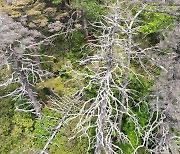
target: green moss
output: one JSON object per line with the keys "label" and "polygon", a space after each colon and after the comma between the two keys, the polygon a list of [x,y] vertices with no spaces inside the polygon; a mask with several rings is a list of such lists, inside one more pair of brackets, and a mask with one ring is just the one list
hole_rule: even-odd
{"label": "green moss", "polygon": [[52,2],[55,4],[59,4],[63,1],[61,0],[53,0]]}
{"label": "green moss", "polygon": [[[143,34],[148,34],[157,32],[167,28],[169,29],[173,26],[172,25],[175,21],[175,19],[171,16],[161,13],[154,13],[150,12],[146,12],[141,16],[144,20],[144,25],[141,27],[140,32],[145,33]],[[150,9],[151,11],[151,8]]]}
{"label": "green moss", "polygon": [[[14,113],[14,109],[12,112],[9,112],[13,115],[8,115],[7,118],[0,118],[1,125],[0,132],[1,132],[0,135],[1,138],[0,143],[0,153],[4,154],[7,153],[20,153],[20,152],[28,150],[32,146],[33,142],[32,138],[33,134],[32,134],[34,122],[30,114],[24,113]],[[12,101],[11,102],[12,104]],[[15,114],[12,114],[13,113]]]}
{"label": "green moss", "polygon": [[34,16],[41,15],[41,11],[37,11],[32,9],[30,10],[29,10],[25,13],[29,16]]}
{"label": "green moss", "polygon": [[55,92],[62,92],[62,91],[64,88],[64,84],[62,83],[62,79],[59,77],[55,78],[52,78],[46,81],[41,83],[38,85],[38,89],[43,89],[45,87],[53,89]]}
{"label": "green moss", "polygon": [[49,7],[45,9],[44,12],[47,16],[54,16],[57,11],[57,9],[55,8]]}
{"label": "green moss", "polygon": [[54,138],[54,143],[58,144],[57,145],[57,146],[52,144],[50,147],[50,153],[61,154],[59,153],[66,154],[81,154],[86,153],[88,145],[87,139],[86,138],[82,138],[81,140],[76,138],[76,139],[69,140],[69,138],[73,136],[73,129],[75,128],[76,124],[75,120],[74,122],[72,122],[68,125],[61,129],[59,133],[57,135],[55,140]]}
{"label": "green moss", "polygon": [[17,0],[19,1],[15,1],[14,0],[13,5],[20,6],[28,5],[33,4],[35,0]]}

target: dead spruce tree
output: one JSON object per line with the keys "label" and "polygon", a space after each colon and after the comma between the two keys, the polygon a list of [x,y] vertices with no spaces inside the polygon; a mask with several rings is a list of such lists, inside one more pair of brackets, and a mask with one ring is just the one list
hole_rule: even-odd
{"label": "dead spruce tree", "polygon": [[[180,148],[178,145],[180,138],[177,132],[180,130],[180,111],[176,109],[180,108],[180,97],[179,93],[180,89],[180,48],[180,35],[179,37],[180,29],[180,23],[177,21],[175,25],[173,30],[165,31],[164,39],[160,42],[159,46],[164,50],[169,50],[169,52],[165,55],[158,56],[161,62],[161,63],[167,70],[167,72],[162,72],[161,74],[156,81],[152,89],[156,89],[155,90],[158,96],[162,98],[159,102],[159,108],[163,110],[164,110],[164,114],[166,117],[158,132],[159,136],[161,136],[157,145],[156,149],[156,153],[161,153],[163,152],[168,154],[172,153],[174,154],[179,153]],[[175,131],[169,131],[173,129]]]}
{"label": "dead spruce tree", "polygon": [[[55,129],[45,145],[41,153],[45,153],[49,146],[61,127],[69,120],[76,119],[79,121],[75,130],[77,132],[74,137],[78,137],[87,136],[89,140],[89,148],[87,151],[91,148],[95,149],[94,153],[98,154],[103,153],[123,153],[122,149],[114,143],[114,135],[118,136],[118,142],[130,144],[134,152],[132,153],[138,153],[138,149],[145,147],[147,151],[154,153],[163,152],[158,148],[163,149],[162,145],[165,140],[169,130],[163,130],[162,136],[160,138],[154,131],[160,128],[160,125],[163,124],[165,117],[164,113],[159,110],[159,100],[158,96],[154,102],[155,109],[149,109],[150,118],[148,123],[142,127],[137,117],[133,112],[130,102],[134,102],[138,106],[140,106],[143,100],[139,100],[139,103],[135,102],[132,95],[136,95],[137,92],[129,86],[132,81],[132,74],[140,83],[139,77],[144,76],[140,72],[136,72],[132,65],[133,61],[139,64],[144,70],[144,72],[148,73],[148,66],[143,62],[147,60],[165,70],[160,64],[157,56],[151,53],[159,51],[157,47],[143,48],[143,44],[141,47],[141,42],[136,41],[134,38],[136,38],[138,33],[139,27],[137,26],[139,21],[138,16],[144,11],[150,11],[147,6],[152,2],[147,0],[144,4],[137,0],[136,2],[118,2],[114,5],[108,7],[110,13],[100,22],[91,24],[97,31],[98,35],[96,40],[90,40],[89,45],[95,55],[86,57],[80,61],[80,67],[85,67],[88,73],[84,73],[73,70],[71,66],[68,66],[76,76],[76,82],[80,79],[80,86],[85,78],[89,83],[76,93],[77,98],[73,100],[75,109],[76,112],[80,105],[81,106],[77,113],[73,113],[73,110],[67,112]],[[140,136],[142,143],[136,147],[122,130],[123,118],[126,116],[134,123],[135,127],[134,131],[136,131]],[[67,111],[66,109],[62,108],[63,104],[68,104],[60,100],[54,101],[53,99],[52,104],[59,106],[54,108],[62,113]],[[157,3],[155,8],[152,12],[165,13],[174,16],[180,16],[176,13],[171,13],[157,9],[162,4],[167,7],[167,3]],[[93,87],[96,87],[96,95],[86,100],[85,99],[88,89],[93,90]],[[92,129],[96,131],[95,135],[89,134]],[[153,144],[156,146],[151,149],[148,144]],[[132,13],[133,8],[137,13]],[[93,45],[93,41],[97,43]],[[69,103],[72,100],[68,100]]]}
{"label": "dead spruce tree", "polygon": [[[156,140],[153,131],[162,123],[163,119],[160,115],[158,105],[158,97],[156,103],[156,111],[150,113],[150,119],[146,126],[142,127],[136,115],[132,110],[130,102],[135,102],[132,95],[136,95],[136,91],[130,88],[129,86],[132,81],[132,75],[140,82],[139,77],[144,75],[135,70],[132,65],[132,61],[136,61],[147,73],[146,64],[142,63],[144,58],[148,58],[150,62],[158,65],[157,60],[152,57],[152,52],[158,48],[156,47],[142,48],[139,42],[135,42],[134,39],[138,33],[139,27],[135,25],[138,23],[138,17],[147,6],[146,4],[140,3],[122,2],[118,1],[113,5],[108,7],[109,10],[109,14],[103,18],[101,22],[91,24],[96,28],[100,30],[100,32],[95,41],[99,43],[93,44],[91,40],[90,48],[94,50],[94,55],[83,58],[80,62],[80,66],[85,67],[88,73],[80,73],[76,72],[77,80],[80,79],[88,81],[88,84],[76,93],[76,102],[81,102],[80,108],[78,113],[71,114],[70,120],[78,118],[78,123],[75,129],[77,133],[74,135],[80,137],[87,136],[89,140],[89,149],[94,148],[96,154],[107,153],[107,154],[120,152],[123,153],[123,150],[113,142],[114,135],[118,136],[118,142],[124,143],[128,143],[136,154],[139,148],[146,147],[150,151],[154,151],[148,147],[150,141]],[[122,130],[122,117],[124,116],[128,117],[133,123],[137,132],[142,140],[142,144],[136,147]],[[87,89],[92,89],[96,86],[96,95],[86,100],[82,99],[86,96]],[[92,137],[88,132],[93,129],[95,129],[95,135]],[[131,10],[136,8],[137,10],[134,15]],[[78,103],[76,107],[80,106]]]}
{"label": "dead spruce tree", "polygon": [[[9,16],[5,14],[1,14],[0,17],[0,67],[1,71],[5,70],[5,74],[1,74],[2,78],[0,84],[1,91],[6,91],[0,98],[9,97],[13,96],[14,99],[19,101],[24,102],[19,104],[15,109],[27,112],[32,112],[37,115],[40,119],[42,115],[41,106],[38,100],[37,95],[35,91],[35,86],[38,80],[42,81],[42,77],[47,73],[41,70],[40,65],[40,61],[38,60],[40,56],[36,52],[38,48],[37,40],[41,37],[40,33],[34,30],[29,30],[21,25],[21,23],[13,21]],[[16,85],[16,88],[10,92],[7,92],[5,89],[9,87],[9,85]]]}

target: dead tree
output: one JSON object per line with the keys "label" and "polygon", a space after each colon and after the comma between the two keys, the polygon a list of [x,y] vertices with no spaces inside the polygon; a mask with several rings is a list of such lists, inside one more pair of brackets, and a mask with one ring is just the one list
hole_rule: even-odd
{"label": "dead tree", "polygon": [[[144,58],[148,59],[152,63],[165,70],[158,62],[158,58],[151,53],[154,51],[158,51],[156,47],[143,48],[139,43],[134,40],[134,38],[138,33],[139,27],[135,26],[139,22],[138,17],[142,12],[147,10],[148,3],[142,3],[137,0],[137,3],[131,2],[122,2],[117,0],[116,4],[108,7],[110,13],[100,22],[91,24],[97,29],[100,30],[100,35],[96,37],[95,44],[91,43],[94,41],[89,42],[90,47],[93,51],[94,55],[86,57],[80,61],[80,67],[84,67],[91,73],[86,73],[78,72],[72,69],[78,79],[82,80],[86,79],[90,82],[75,94],[77,103],[75,111],[80,106],[78,112],[73,113],[69,114],[67,120],[78,119],[78,123],[75,129],[76,133],[74,137],[78,137],[87,136],[90,144],[88,151],[91,147],[94,148],[94,153],[98,154],[105,153],[110,154],[119,152],[123,153],[122,149],[115,144],[113,140],[114,133],[118,136],[118,140],[122,143],[128,143],[134,151],[133,154],[137,153],[140,148],[145,147],[150,152],[157,152],[157,149],[149,149],[149,142],[160,145],[157,135],[153,130],[158,129],[163,122],[165,118],[163,113],[160,113],[159,104],[159,100],[158,96],[154,102],[155,110],[149,110],[150,114],[150,119],[146,126],[142,127],[139,122],[138,117],[132,112],[132,108],[129,104],[130,101],[134,101],[131,95],[136,93],[134,89],[130,89],[129,86],[131,79],[130,75],[134,75],[140,83],[139,77],[144,75],[132,68],[132,61],[136,61],[144,70],[148,74],[148,70],[143,62]],[[136,147],[134,147],[130,140],[122,130],[122,120],[123,116],[129,117],[134,124],[136,129],[142,140],[142,144]],[[97,92],[95,96],[87,100],[83,98],[86,97],[86,90],[91,88],[91,87],[95,86]],[[44,148],[45,150],[57,132],[57,128],[51,135]],[[130,7],[134,9],[132,4],[137,5],[137,10],[135,14],[132,14]],[[89,133],[89,129],[95,128],[96,134],[92,137]],[[165,131],[160,140],[163,143],[169,131]],[[57,127],[58,129],[62,126],[61,121]],[[139,103],[135,105],[141,104]]]}
{"label": "dead tree", "polygon": [[[130,94],[135,94],[135,90],[128,88],[131,81],[130,74],[135,76],[139,82],[139,76],[143,76],[140,72],[136,72],[132,67],[132,60],[137,61],[142,68],[146,71],[146,65],[142,62],[144,58],[148,58],[153,63],[158,64],[156,60],[151,56],[151,52],[156,49],[156,47],[142,48],[133,38],[137,35],[139,27],[135,26],[138,21],[137,19],[141,12],[145,10],[148,4],[138,3],[137,2],[138,10],[134,16],[131,11],[132,2],[121,2],[117,0],[116,4],[109,6],[109,14],[100,22],[91,24],[96,28],[101,29],[100,35],[96,39],[97,44],[90,43],[90,47],[94,49],[94,55],[86,57],[80,61],[80,65],[85,67],[90,73],[80,73],[76,72],[77,78],[82,79],[86,79],[90,82],[80,90],[76,94],[82,104],[78,113],[74,113],[71,119],[78,118],[78,123],[75,129],[77,131],[76,135],[82,136],[86,135],[89,139],[89,143],[95,142],[92,147],[94,148],[96,154],[107,153],[107,154],[116,153],[119,151],[123,153],[122,149],[113,142],[113,133],[117,134],[119,142],[126,142],[131,146],[135,154],[139,148],[144,147],[148,148],[148,143],[153,135],[153,130],[158,127],[163,120],[156,117],[152,123],[149,122],[144,128],[141,126],[136,115],[132,111],[131,107],[129,104],[130,101],[134,101]],[[129,117],[134,124],[137,131],[140,135],[143,142],[139,147],[134,147],[130,140],[122,130],[122,118],[124,115]],[[83,100],[86,95],[86,90],[95,85],[97,92],[95,96],[87,100]],[[89,134],[89,129],[95,128],[96,132],[95,136],[91,137]],[[156,112],[159,114],[159,109],[157,104]],[[149,121],[151,121],[154,113],[152,113]],[[147,131],[142,134],[143,129]],[[158,105],[158,99],[157,100]]]}
{"label": "dead tree", "polygon": [[[133,39],[138,33],[139,27],[135,26],[139,22],[138,17],[143,11],[147,11],[147,7],[149,3],[142,3],[137,0],[137,3],[131,2],[122,2],[117,0],[116,4],[108,7],[110,13],[106,16],[104,18],[101,22],[92,24],[96,29],[101,30],[100,35],[96,37],[95,44],[93,44],[93,41],[89,42],[90,47],[93,51],[94,55],[86,57],[80,61],[80,67],[86,67],[89,73],[75,72],[78,79],[85,79],[89,80],[88,84],[76,93],[75,98],[78,103],[76,106],[76,112],[80,101],[81,106],[78,113],[77,112],[69,114],[67,120],[70,120],[78,118],[79,121],[75,129],[77,132],[74,137],[79,135],[79,137],[86,135],[89,139],[89,144],[93,147],[96,154],[107,153],[107,154],[121,152],[123,153],[122,149],[115,144],[113,140],[113,133],[117,134],[118,139],[121,143],[128,142],[136,154],[139,148],[146,147],[151,152],[158,151],[155,149],[149,149],[149,142],[154,141],[154,144],[158,144],[159,139],[157,137],[153,132],[163,123],[164,117],[163,113],[161,115],[158,103],[159,103],[158,97],[156,98],[154,111],[150,110],[150,117],[149,122],[146,126],[142,127],[139,122],[137,116],[133,113],[129,102],[134,101],[130,94],[135,94],[136,92],[128,86],[131,81],[130,75],[134,75],[140,83],[139,77],[144,75],[132,68],[131,61],[136,61],[144,70],[145,72],[149,73],[143,61],[145,57],[152,63],[164,69],[158,62],[158,58],[152,55],[152,51],[157,51],[157,47],[142,48],[140,44]],[[143,143],[137,147],[134,147],[130,140],[122,130],[122,120],[123,116],[128,116],[133,122],[138,133],[139,133]],[[97,92],[95,96],[87,100],[83,100],[86,95],[86,90],[95,85],[97,88]],[[48,140],[42,152],[45,152],[48,146],[62,125],[61,121]],[[89,129],[95,128],[96,132],[95,136],[91,137],[89,134]],[[137,7],[136,13],[132,14],[131,8],[134,8],[130,5],[134,3]],[[163,135],[162,142],[166,138],[167,130]],[[166,12],[164,13],[168,14],[170,13]],[[142,132],[143,129],[146,132]],[[95,141],[92,145],[92,141]]]}
{"label": "dead tree", "polygon": [[2,76],[3,79],[0,83],[0,87],[3,92],[9,85],[15,84],[16,88],[12,91],[8,93],[4,93],[4,94],[1,98],[13,96],[14,99],[22,101],[25,101],[25,103],[19,104],[15,109],[27,112],[32,112],[40,118],[42,117],[41,105],[39,102],[35,88],[36,84],[39,80],[42,81],[42,77],[48,72],[40,70],[40,64],[37,60],[37,57],[39,57],[42,55],[38,55],[36,51],[38,49],[37,40],[41,38],[41,34],[37,31],[29,30],[21,25],[20,23],[13,21],[8,15],[2,14],[0,16],[0,31],[1,35],[0,46],[0,53],[1,57],[0,66],[1,69],[6,69],[7,73]]}

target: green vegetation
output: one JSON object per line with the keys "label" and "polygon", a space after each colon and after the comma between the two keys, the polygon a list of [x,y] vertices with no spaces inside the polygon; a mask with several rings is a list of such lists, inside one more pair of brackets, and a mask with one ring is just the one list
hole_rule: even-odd
{"label": "green vegetation", "polygon": [[[96,83],[95,79],[89,84],[97,70],[93,69],[99,67],[104,67],[108,64],[102,60],[110,58],[108,56],[102,58],[96,63],[90,63],[79,65],[79,61],[86,57],[91,57],[93,54],[102,49],[97,46],[100,45],[99,40],[91,41],[100,35],[100,21],[111,11],[102,1],[92,0],[73,1],[57,0],[50,1],[20,0],[8,5],[0,1],[3,6],[0,11],[7,13],[17,22],[24,17],[26,17],[26,21],[23,26],[33,31],[37,30],[47,37],[62,32],[62,34],[47,40],[51,43],[45,43],[38,48],[37,52],[40,56],[38,58],[40,66],[43,71],[47,70],[48,73],[38,78],[35,86],[31,85],[33,90],[37,93],[36,97],[42,106],[43,117],[39,120],[32,112],[24,112],[16,110],[16,107],[22,103],[27,101],[27,98],[23,99],[15,99],[14,97],[0,98],[0,139],[0,153],[4,154],[13,153],[33,153],[40,152],[43,148],[59,123],[64,114],[58,109],[64,105],[68,106],[69,100],[73,100],[73,96],[80,95],[80,99],[73,102],[76,106],[70,115],[77,113],[82,104],[87,101],[91,100],[87,107],[91,106],[92,99],[98,95],[98,89],[104,84]],[[143,144],[142,137],[150,127],[148,123],[152,123],[155,118],[159,113],[154,112],[149,103],[153,98],[149,96],[152,92],[148,89],[155,83],[154,79],[159,73],[161,69],[152,65],[151,61],[143,57],[141,62],[137,63],[136,61],[139,57],[133,52],[129,67],[133,70],[127,73],[127,77],[128,84],[126,86],[129,101],[125,102],[124,106],[129,106],[128,113],[137,119],[138,130],[133,119],[123,112],[122,123],[120,130],[126,135],[127,140],[118,140],[119,136],[115,132],[112,140],[121,150],[115,149],[116,153],[132,154],[135,148]],[[138,22],[134,25],[141,28],[136,31],[138,38],[132,37],[135,43],[141,45],[133,46],[132,50],[140,53],[140,48],[151,47],[160,43],[156,41],[163,30],[168,29],[173,29],[173,25],[177,19],[164,13],[152,12],[143,11],[137,18]],[[46,150],[51,154],[85,154],[89,145],[89,140],[84,136],[78,137],[87,133],[92,138],[97,132],[93,125],[87,132],[83,130],[84,134],[81,132],[73,139],[69,140],[75,133],[75,129],[78,123],[78,117],[66,123],[60,128],[49,146]],[[120,78],[121,74],[126,74],[125,65],[122,70],[117,70],[114,82],[123,89],[124,79]],[[20,85],[13,83],[0,89],[0,96],[7,94]],[[12,70],[0,65],[0,83],[4,81]],[[147,148],[154,148],[155,145],[147,143],[147,147],[144,145],[137,150],[137,154],[150,154]],[[57,21],[60,21],[63,25],[59,31],[49,31],[49,25]],[[120,100],[124,97],[114,86],[113,96]],[[117,31],[117,35],[122,39],[128,39],[126,34]],[[82,15],[85,15],[88,26],[84,28],[82,22]],[[122,27],[126,27],[124,20],[130,15],[128,14],[119,22]],[[59,108],[55,109],[51,96],[55,98],[54,100],[61,102],[56,104]],[[96,125],[97,116],[94,116],[89,122]],[[95,147],[90,147],[88,153],[94,153]],[[89,40],[84,36],[85,30],[88,30]],[[93,138],[90,146],[94,145],[97,139]],[[128,54],[120,56],[123,60],[127,58]],[[81,87],[86,87],[83,92],[79,95]],[[128,49],[117,49],[119,54],[123,51]],[[102,29],[104,36],[109,31]],[[102,73],[97,75],[100,79],[106,70]],[[146,70],[141,65],[141,63],[147,65]],[[155,7],[149,6],[148,10],[153,10]],[[26,107],[26,109],[32,109],[34,105]],[[157,133],[157,129],[153,129],[153,134]],[[34,80],[31,74],[29,81]],[[110,103],[115,106],[111,97]],[[86,127],[87,123],[83,123],[82,127]],[[179,132],[175,130],[177,136],[179,136]],[[91,24],[97,22],[95,27]],[[122,108],[122,106],[118,106],[117,110]],[[101,111],[95,110],[93,114]],[[149,140],[154,140],[151,135]],[[17,46],[18,42],[12,45]],[[67,101],[60,101],[65,98]],[[111,121],[115,119],[113,115]],[[96,47],[91,44],[95,43]],[[125,79],[126,75],[122,75]],[[102,23],[107,26],[107,23]],[[130,10],[133,15],[134,12]],[[146,71],[151,73],[150,75]],[[77,76],[79,72],[80,76]]]}
{"label": "green vegetation", "polygon": [[140,31],[146,34],[148,34],[158,32],[163,30],[172,28],[173,25],[175,21],[175,19],[168,15],[161,13],[155,13],[147,12],[143,14],[142,17],[144,20],[144,25],[142,26]]}

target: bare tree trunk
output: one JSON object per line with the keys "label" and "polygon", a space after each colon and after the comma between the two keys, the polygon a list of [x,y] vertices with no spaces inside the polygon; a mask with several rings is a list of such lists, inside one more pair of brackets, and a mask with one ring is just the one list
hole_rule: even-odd
{"label": "bare tree trunk", "polygon": [[104,92],[104,94],[102,94],[104,98],[104,100],[102,100],[102,102],[100,106],[100,111],[98,128],[97,137],[96,145],[95,154],[101,154],[101,152],[106,145],[104,138],[104,136],[105,132],[104,134],[106,120],[106,116],[107,100],[107,95],[106,90],[108,90],[107,85],[107,81],[105,81],[105,84],[106,88]]}
{"label": "bare tree trunk", "polygon": [[90,40],[89,39],[88,25],[86,16],[83,10],[82,13],[82,27],[84,31],[84,36],[86,41]]}
{"label": "bare tree trunk", "polygon": [[21,81],[20,81],[22,85],[26,91],[33,105],[35,112],[36,116],[41,119],[42,115],[41,105],[38,101],[36,97],[36,95],[33,91],[33,87],[29,84],[24,73],[21,69],[22,69],[22,64],[20,60],[18,60],[15,62],[17,69],[16,67],[17,74],[21,75],[19,77]]}
{"label": "bare tree trunk", "polygon": [[[122,95],[121,101],[124,106],[125,104],[126,103],[127,103],[126,105],[128,106],[128,102],[125,100],[128,100],[127,95],[129,94],[127,94],[125,89],[127,89],[128,83],[128,78],[130,63],[131,56],[132,36],[131,31],[128,36],[128,45],[126,53],[127,52],[126,66],[127,66],[125,69],[125,74],[123,84],[123,90],[124,88]],[[122,127],[122,123],[123,113],[120,113],[119,118],[118,124],[119,126],[120,131]],[[120,110],[123,111],[123,108]]]}
{"label": "bare tree trunk", "polygon": [[70,110],[66,112],[66,113],[62,118],[62,120],[61,118],[58,124],[55,128],[53,132],[49,138],[48,139],[48,140],[40,153],[41,154],[46,154],[47,152],[46,151],[54,138],[55,138],[56,135],[60,130],[63,126],[66,119]]}
{"label": "bare tree trunk", "polygon": [[99,121],[97,137],[95,153],[97,154],[101,154],[101,153],[103,150],[107,152],[109,153],[107,154],[111,154],[110,147],[107,146],[106,141],[104,137],[105,133],[106,134],[105,130],[107,113],[107,106],[109,95],[110,85],[112,64],[112,60],[114,49],[114,40],[116,28],[116,26],[115,25],[112,29],[112,33],[111,37],[112,41],[109,45],[109,46],[106,50],[108,51],[106,57],[107,57],[106,61],[107,63],[107,67],[106,74],[104,78],[104,90],[102,96],[102,103],[100,105],[100,110]]}

